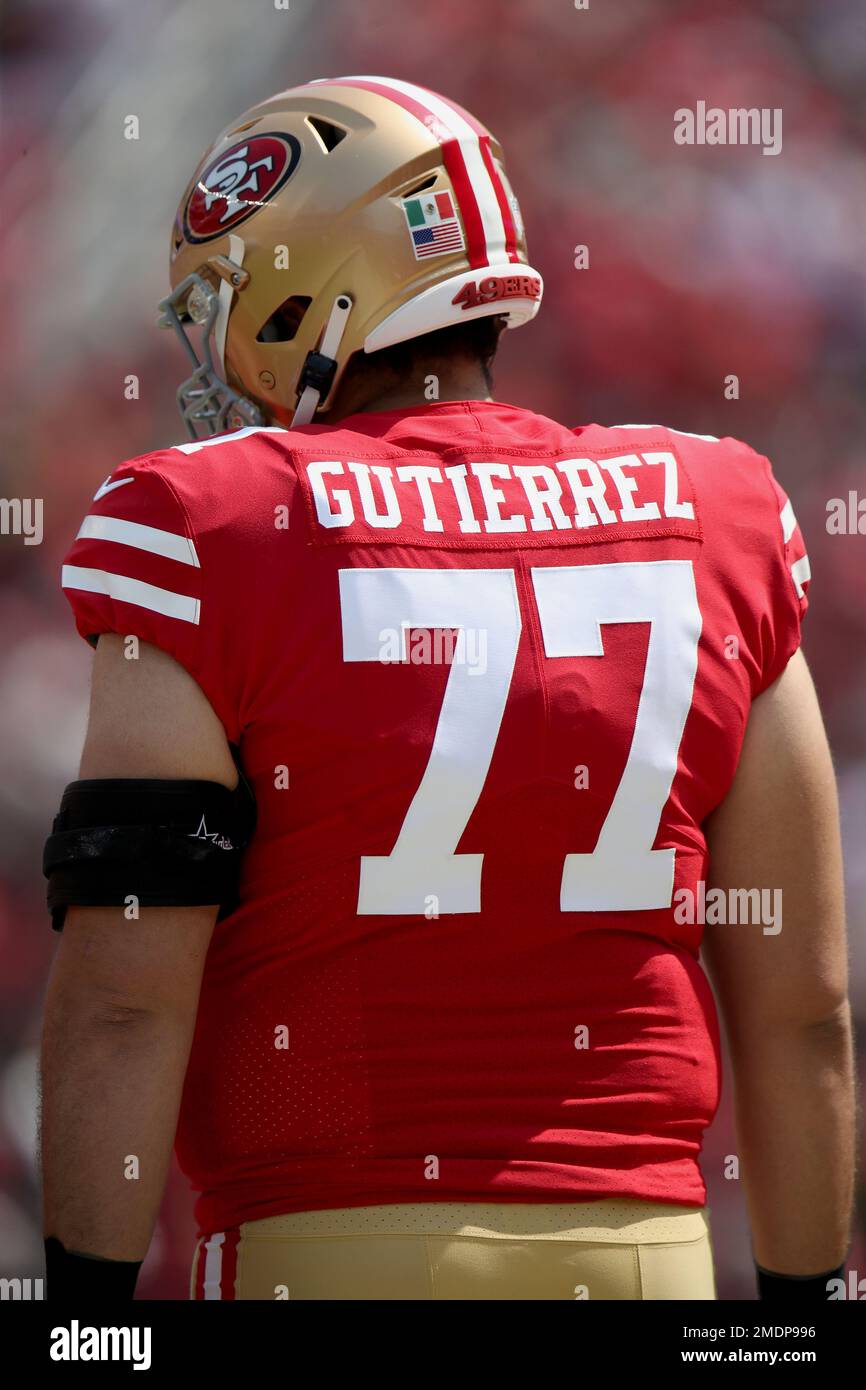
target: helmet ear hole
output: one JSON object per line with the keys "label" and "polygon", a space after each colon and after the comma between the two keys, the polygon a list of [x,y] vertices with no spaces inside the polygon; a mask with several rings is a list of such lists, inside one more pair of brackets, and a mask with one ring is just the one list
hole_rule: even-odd
{"label": "helmet ear hole", "polygon": [[416,195],[431,188],[438,183],[439,179],[438,171],[431,175],[427,176],[420,182],[406,189],[402,190],[399,196],[402,198],[408,198]]}
{"label": "helmet ear hole", "polygon": [[348,134],[347,130],[319,117],[307,116],[306,123],[311,129],[326,153],[330,153]]}
{"label": "helmet ear hole", "polygon": [[256,340],[261,343],[280,343],[293,341],[312,301],[310,296],[293,296],[282,303],[266,321],[258,332]]}

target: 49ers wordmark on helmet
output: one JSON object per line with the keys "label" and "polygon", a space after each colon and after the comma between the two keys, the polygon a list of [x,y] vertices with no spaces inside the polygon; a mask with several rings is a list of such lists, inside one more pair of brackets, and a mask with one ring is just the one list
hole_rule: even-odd
{"label": "49ers wordmark on helmet", "polygon": [[300,142],[291,134],[270,132],[253,136],[231,146],[216,157],[197,178],[187,199],[183,215],[185,235],[191,243],[205,242],[224,235],[273,198],[296,170],[301,154]]}

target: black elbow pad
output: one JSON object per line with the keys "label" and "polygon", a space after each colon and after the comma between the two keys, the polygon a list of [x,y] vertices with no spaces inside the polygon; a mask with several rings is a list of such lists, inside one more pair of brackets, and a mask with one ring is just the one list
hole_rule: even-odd
{"label": "black elbow pad", "polygon": [[256,826],[256,801],[232,748],[240,778],[234,791],[214,782],[185,779],[83,779],[68,784],[43,853],[43,872],[48,880],[47,900],[54,930],[62,930],[67,906],[189,906],[219,904],[221,919],[238,906],[241,860]]}

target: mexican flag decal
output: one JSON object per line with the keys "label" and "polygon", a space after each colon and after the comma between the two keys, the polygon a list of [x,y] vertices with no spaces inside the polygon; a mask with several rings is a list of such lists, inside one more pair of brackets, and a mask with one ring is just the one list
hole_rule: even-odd
{"label": "mexican flag decal", "polygon": [[403,205],[416,259],[457,252],[465,249],[465,242],[451,194],[445,191],[427,193],[404,200]]}

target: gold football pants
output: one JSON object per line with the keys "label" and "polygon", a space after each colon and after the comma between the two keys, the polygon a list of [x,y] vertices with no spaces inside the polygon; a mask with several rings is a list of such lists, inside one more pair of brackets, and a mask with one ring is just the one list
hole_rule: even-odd
{"label": "gold football pants", "polygon": [[429,1203],[382,1205],[298,1213],[243,1223],[239,1228],[206,1236],[197,1243],[191,1277],[192,1299],[311,1300],[714,1300],[715,1292],[710,1233],[706,1209],[632,1200],[613,1199],[580,1203]]}

